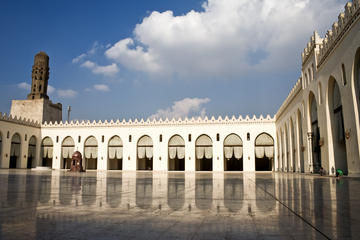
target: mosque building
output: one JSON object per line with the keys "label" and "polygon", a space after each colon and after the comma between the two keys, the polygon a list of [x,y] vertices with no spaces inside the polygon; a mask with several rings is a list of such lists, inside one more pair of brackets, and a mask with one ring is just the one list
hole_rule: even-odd
{"label": "mosque building", "polygon": [[86,121],[62,122],[62,105],[52,103],[47,94],[49,74],[49,57],[43,52],[36,54],[32,70],[32,79],[31,90],[26,100],[12,100],[10,115],[0,114],[0,168],[33,168],[41,166],[56,169],[69,169],[73,152],[80,151],[83,156],[83,167],[87,170],[136,170],[159,171],[271,171],[316,173],[323,169],[330,175],[334,175],[337,168],[351,175],[360,173],[360,10],[360,0],[355,0],[345,5],[345,11],[339,15],[337,20],[322,39],[315,31],[302,54],[302,74],[274,117],[268,116],[224,117],[146,120]]}

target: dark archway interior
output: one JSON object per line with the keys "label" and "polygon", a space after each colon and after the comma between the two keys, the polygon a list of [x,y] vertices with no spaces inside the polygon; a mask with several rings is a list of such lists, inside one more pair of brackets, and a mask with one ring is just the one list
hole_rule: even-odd
{"label": "dark archway interior", "polygon": [[15,156],[11,156],[10,159],[9,168],[16,168],[17,164],[17,157]]}
{"label": "dark archway interior", "polygon": [[114,158],[116,159],[110,159],[109,162],[109,170],[122,170],[122,159]]}
{"label": "dark archway interior", "polygon": [[42,161],[42,166],[48,167],[52,167],[52,158],[43,158]]}
{"label": "dark archway interior", "polygon": [[262,158],[256,158],[255,161],[255,165],[256,171],[271,171],[272,169],[272,159],[270,159],[265,156]]}
{"label": "dark archway interior", "polygon": [[138,159],[138,170],[153,170],[153,158],[146,158],[146,157],[142,159]]}
{"label": "dark archway interior", "polygon": [[212,158],[210,159],[208,159],[204,157],[205,158],[200,159],[197,159],[197,163],[198,162],[196,171],[212,171],[213,167],[212,166]]}
{"label": "dark archway interior", "polygon": [[239,159],[236,159],[234,156],[230,159],[225,159],[225,171],[243,171],[243,158]]}
{"label": "dark archway interior", "polygon": [[168,160],[172,162],[172,164],[169,164],[169,171],[184,171],[185,169],[185,160],[184,158],[180,159],[177,157],[174,159],[170,159]]}
{"label": "dark archway interior", "polygon": [[33,157],[28,157],[27,162],[27,168],[30,169],[32,167],[32,163]]}

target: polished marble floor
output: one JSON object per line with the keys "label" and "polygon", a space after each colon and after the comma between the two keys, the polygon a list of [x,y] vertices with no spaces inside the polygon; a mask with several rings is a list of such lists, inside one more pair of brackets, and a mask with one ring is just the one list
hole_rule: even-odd
{"label": "polished marble floor", "polygon": [[339,179],[299,174],[267,173],[167,173],[145,172],[88,172],[80,174],[58,171],[0,170],[0,239],[219,239],[360,239],[360,178],[345,178]]}

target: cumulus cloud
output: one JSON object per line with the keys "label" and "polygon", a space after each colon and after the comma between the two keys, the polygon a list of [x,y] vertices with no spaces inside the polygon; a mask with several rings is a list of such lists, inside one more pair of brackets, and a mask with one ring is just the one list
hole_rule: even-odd
{"label": "cumulus cloud", "polygon": [[17,86],[18,88],[30,91],[31,85],[25,82],[20,82],[22,83],[18,83]]}
{"label": "cumulus cloud", "polygon": [[73,90],[69,89],[66,90],[60,89],[56,91],[58,92],[57,93],[60,98],[72,98],[76,96],[77,92]]}
{"label": "cumulus cloud", "polygon": [[107,92],[108,91],[110,91],[109,87],[107,85],[103,84],[96,84],[93,86],[95,90]]}
{"label": "cumulus cloud", "polygon": [[106,76],[114,76],[119,70],[117,66],[117,64],[113,63],[109,65],[105,66],[100,66],[95,63],[91,61],[87,60],[80,66],[90,69],[94,74],[98,74]]}
{"label": "cumulus cloud", "polygon": [[237,76],[255,71],[261,71],[266,72],[284,70],[299,65],[301,51],[305,46],[313,30],[317,29],[324,30],[331,26],[331,21],[335,20],[345,1],[333,0],[292,0],[280,2],[276,0],[209,0],[204,2],[201,11],[192,11],[180,16],[175,16],[172,11],[159,12],[154,11],[134,28],[134,37],[121,39],[105,52],[106,57],[132,70],[144,72],[153,75],[159,74],[187,76]]}
{"label": "cumulus cloud", "polygon": [[175,119],[189,117],[197,117],[199,116],[204,117],[206,114],[206,110],[207,109],[202,106],[210,101],[210,99],[208,98],[186,98],[184,99],[179,101],[175,101],[172,106],[166,109],[160,109],[154,114],[149,117],[151,119],[160,119],[158,118],[166,119],[166,118],[170,119],[175,118]]}

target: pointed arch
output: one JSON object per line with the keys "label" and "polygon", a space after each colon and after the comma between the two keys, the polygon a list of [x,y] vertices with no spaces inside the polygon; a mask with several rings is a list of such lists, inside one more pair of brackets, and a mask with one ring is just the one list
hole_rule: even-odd
{"label": "pointed arch", "polygon": [[84,151],[85,165],[85,169],[96,170],[98,167],[98,143],[97,139],[93,136],[89,136],[85,141],[84,146]]}
{"label": "pointed arch", "polygon": [[111,170],[122,170],[123,158],[123,142],[121,138],[119,136],[115,135],[116,136],[111,137],[108,143],[108,169]]}
{"label": "pointed arch", "polygon": [[10,157],[9,168],[20,168],[21,166],[21,138],[19,133],[14,133],[11,139],[11,144]]}
{"label": "pointed arch", "polygon": [[224,147],[223,145],[224,153],[224,170],[227,171],[243,171],[243,142],[241,138],[236,134],[232,133],[227,136],[224,140]]}
{"label": "pointed arch", "polygon": [[320,138],[321,140],[318,118],[318,106],[316,98],[313,92],[311,90],[309,94],[308,109],[308,121],[309,131],[311,135],[311,141],[309,142],[310,146],[308,146],[310,151],[311,161],[309,161],[311,165],[309,170],[315,173],[319,171],[321,167],[321,153]]}
{"label": "pointed arch", "polygon": [[151,137],[146,135],[144,135],[138,140],[137,147],[137,170],[148,170],[152,171],[153,169],[153,142]]}
{"label": "pointed arch", "polygon": [[185,142],[183,138],[179,135],[174,135],[169,139],[168,146],[168,170],[171,171],[184,171],[185,169]]}
{"label": "pointed arch", "polygon": [[196,170],[199,171],[212,171],[213,166],[212,165],[213,154],[212,139],[207,135],[203,134],[196,139],[195,143],[196,163]]}
{"label": "pointed arch", "polygon": [[53,155],[53,142],[51,138],[49,137],[44,137],[42,141],[41,148],[42,166],[50,167],[50,168],[52,167]]}
{"label": "pointed arch", "polygon": [[62,168],[66,169],[70,169],[72,157],[73,154],[75,149],[75,143],[72,137],[70,136],[66,136],[62,142],[61,147],[61,156],[62,162],[61,164]]}
{"label": "pointed arch", "polygon": [[36,158],[36,143],[37,141],[35,136],[34,135],[30,137],[28,146],[27,163],[27,168],[29,169],[36,166],[35,160]]}
{"label": "pointed arch", "polygon": [[269,171],[273,170],[274,149],[274,141],[273,137],[269,134],[264,132],[258,135],[255,140],[255,170],[258,171]]}

